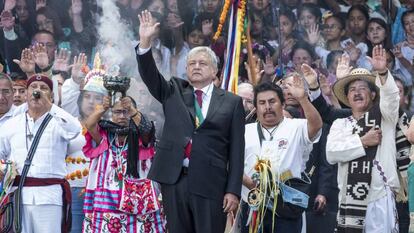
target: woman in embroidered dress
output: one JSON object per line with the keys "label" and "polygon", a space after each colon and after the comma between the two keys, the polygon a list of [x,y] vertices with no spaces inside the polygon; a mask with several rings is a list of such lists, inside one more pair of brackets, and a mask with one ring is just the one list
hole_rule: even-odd
{"label": "woman in embroidered dress", "polygon": [[154,141],[154,126],[136,109],[136,105],[130,97],[124,97],[121,101],[117,101],[112,108],[112,121],[100,120],[105,113],[110,107],[110,97],[104,97],[103,105],[96,107],[94,113],[90,115],[86,121],[87,132],[85,136],[87,142],[83,150],[86,156],[91,159],[90,172],[86,189],[84,206],[85,218],[83,225],[83,232],[127,233],[131,232],[148,233],[154,233],[165,232],[165,221],[157,197],[159,192],[155,190],[154,183],[147,179],[135,179],[139,178],[145,178],[149,170],[150,163],[155,151],[151,145]]}

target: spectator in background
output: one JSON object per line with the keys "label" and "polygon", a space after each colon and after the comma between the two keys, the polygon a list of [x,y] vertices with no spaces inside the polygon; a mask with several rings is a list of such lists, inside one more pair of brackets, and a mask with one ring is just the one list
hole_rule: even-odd
{"label": "spectator in background", "polygon": [[[170,79],[171,75],[171,65],[170,67],[171,59],[171,51],[166,47],[164,38],[168,38],[172,35],[165,35],[164,32],[165,23],[160,23],[160,26],[157,31],[152,41],[151,49],[154,59],[156,63],[157,67],[166,79]],[[164,1],[160,0],[144,0],[139,10],[137,11],[142,12],[143,10],[147,10],[151,12],[153,16],[152,19],[157,22],[165,22],[167,9],[166,8]]]}
{"label": "spectator in background", "polygon": [[[321,21],[322,15],[319,8],[315,4],[309,3],[304,3],[298,8],[297,13],[298,20],[299,24],[298,27],[298,31],[300,38],[301,38],[309,43],[310,43],[310,41],[309,34],[310,34],[314,31],[319,30],[319,28]],[[318,39],[315,43],[315,44],[322,45],[324,44],[323,39],[322,37],[318,37]]]}
{"label": "spectator in background", "polygon": [[[341,42],[345,34],[345,21],[341,16],[337,15],[331,15],[326,18],[324,24],[322,32],[323,37],[326,42],[324,46],[321,46],[316,44],[318,40],[319,35],[319,31],[314,32],[309,34],[309,40],[312,45],[316,46],[315,49],[316,54],[321,58],[324,67],[328,67],[327,61],[327,57],[331,51],[338,50],[342,50],[344,49],[341,44]],[[336,67],[333,71],[335,74]]]}
{"label": "spectator in background", "polygon": [[46,6],[39,8],[36,12],[36,24],[38,31],[42,30],[49,31],[54,37],[57,42],[59,48],[63,48],[70,49],[70,45],[63,30],[59,16],[57,14],[52,8]]}
{"label": "spectator in background", "polygon": [[[362,5],[353,5],[349,10],[347,14],[347,35],[351,38],[353,43],[357,46],[360,42],[365,44],[366,40],[366,34],[367,24],[369,20],[369,15],[368,11],[366,7]],[[363,52],[365,51],[360,51]]]}
{"label": "spectator in background", "polygon": [[307,43],[303,41],[302,41],[295,44],[292,49],[291,61],[290,68],[295,71],[297,72],[301,72],[301,66],[302,64],[306,64],[312,67],[316,59],[316,55],[314,51],[312,46]]}
{"label": "spectator in background", "polygon": [[377,45],[381,45],[385,48],[387,49],[391,49],[391,42],[390,33],[388,28],[389,28],[384,20],[379,18],[372,18],[368,21],[367,28],[367,33],[366,31],[367,37],[368,55],[371,56],[373,47]]}
{"label": "spectator in background", "polygon": [[217,15],[221,12],[218,12],[222,9],[220,7],[221,5],[219,0],[201,0],[201,6],[200,11],[202,12],[206,12],[215,15]]}
{"label": "spectator in background", "polygon": [[252,111],[254,109],[253,100],[254,95],[253,90],[253,85],[249,83],[242,83],[238,85],[238,95],[242,98],[243,102],[243,106],[246,113],[246,115]]}
{"label": "spectator in background", "polygon": [[14,75],[12,75],[13,84],[12,89],[13,87],[13,105],[15,106],[19,106],[26,102],[27,83],[26,82],[27,78],[24,76],[20,74],[14,73]]}
{"label": "spectator in background", "polygon": [[281,45],[279,45],[279,52],[282,52],[282,64],[287,65],[291,59],[291,55],[293,46],[294,46],[298,39],[295,32],[296,24],[297,20],[295,15],[292,11],[286,10],[282,10],[280,11],[279,22],[280,26],[281,38]]}
{"label": "spectator in background", "polygon": [[13,92],[12,88],[13,84],[11,79],[8,75],[4,73],[0,73],[0,126],[4,124],[6,121],[12,117],[14,112],[15,106],[13,106]]}
{"label": "spectator in background", "polygon": [[405,33],[406,35],[406,39],[395,46],[393,52],[396,58],[395,70],[401,74],[403,79],[407,86],[412,86],[412,76],[414,73],[414,14],[414,9],[406,11],[402,15],[401,20],[403,24]]}

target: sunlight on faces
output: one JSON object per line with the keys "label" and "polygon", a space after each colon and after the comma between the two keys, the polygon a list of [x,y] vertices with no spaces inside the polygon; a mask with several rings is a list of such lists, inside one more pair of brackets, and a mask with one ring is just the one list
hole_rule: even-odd
{"label": "sunlight on faces", "polygon": [[373,22],[372,22],[368,25],[367,34],[367,38],[371,43],[375,45],[380,44],[385,40],[386,36],[386,31],[380,24]]}
{"label": "sunlight on faces", "polygon": [[261,92],[257,94],[256,104],[257,118],[263,126],[268,128],[273,127],[279,123],[283,118],[283,114],[284,104],[282,104],[280,99],[275,91],[268,90],[268,91]]}
{"label": "sunlight on faces", "polygon": [[189,80],[192,85],[196,85],[198,84],[204,87],[210,83],[216,77],[217,69],[207,52],[201,51],[197,52],[189,55],[187,59],[187,76]]}
{"label": "sunlight on faces", "polygon": [[128,126],[130,118],[129,117],[130,114],[128,109],[123,108],[121,101],[119,101],[115,103],[112,109],[112,120],[113,122],[122,126]]}
{"label": "sunlight on faces", "polygon": [[348,101],[351,107],[352,111],[361,112],[365,112],[369,110],[369,109],[372,105],[376,95],[375,91],[371,91],[367,82],[362,80],[358,80],[351,82],[348,86],[348,92],[346,93]]}
{"label": "sunlight on faces", "polygon": [[18,106],[26,102],[27,96],[27,89],[24,87],[20,85],[13,85],[13,104],[16,106]]}
{"label": "sunlight on faces", "polygon": [[4,114],[8,112],[10,108],[13,103],[13,94],[11,81],[7,79],[0,79],[0,114]]}
{"label": "sunlight on faces", "polygon": [[103,103],[103,95],[99,93],[91,91],[83,91],[81,104],[80,109],[82,113],[82,115],[87,116],[91,115],[95,110],[96,105],[102,105]]}

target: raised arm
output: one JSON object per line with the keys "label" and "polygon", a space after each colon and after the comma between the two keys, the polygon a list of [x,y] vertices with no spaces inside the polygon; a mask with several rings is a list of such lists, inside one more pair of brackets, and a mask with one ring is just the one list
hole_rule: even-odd
{"label": "raised arm", "polygon": [[155,21],[152,17],[149,11],[145,10],[139,15],[138,15],[140,23],[139,30],[140,42],[136,49],[137,51],[137,55],[138,69],[142,79],[145,84],[148,88],[150,92],[159,102],[163,103],[171,94],[173,90],[172,84],[166,81],[157,68],[156,64],[152,56],[151,47],[151,43],[154,37],[158,32],[160,23]]}
{"label": "raised arm", "polygon": [[[310,140],[313,140],[315,136],[317,136],[320,131],[322,127],[322,121],[321,117],[318,112],[309,100],[304,87],[304,81],[301,77],[295,76],[293,84],[287,83],[287,87],[292,94],[297,100],[300,104],[304,112],[306,118],[308,122],[307,124],[308,132],[308,136]],[[309,75],[317,76],[316,72],[309,65],[303,64],[301,68],[304,76],[311,76]]]}
{"label": "raised arm", "polygon": [[88,131],[92,137],[94,141],[98,144],[101,142],[102,137],[98,131],[98,129],[97,125],[99,121],[105,113],[110,107],[110,98],[107,96],[105,96],[103,101],[103,105],[97,105],[94,112],[85,120],[85,126]]}
{"label": "raised arm", "polygon": [[398,120],[398,116],[399,104],[398,106],[399,98],[399,90],[392,76],[387,68],[386,53],[385,49],[381,46],[374,46],[372,54],[373,54],[372,58],[367,57],[370,61],[372,65],[374,71],[378,73],[376,83],[380,90],[380,110],[383,118],[388,121],[393,122],[396,124]]}

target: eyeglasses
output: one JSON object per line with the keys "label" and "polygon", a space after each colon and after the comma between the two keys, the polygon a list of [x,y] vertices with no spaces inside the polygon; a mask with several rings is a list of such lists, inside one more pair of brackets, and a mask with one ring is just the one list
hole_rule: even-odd
{"label": "eyeglasses", "polygon": [[32,42],[33,47],[36,43],[38,43],[44,46],[48,49],[54,48],[56,45],[55,43],[51,42],[44,43],[35,41]]}
{"label": "eyeglasses", "polygon": [[111,114],[118,116],[125,115],[123,116],[128,116],[129,114],[129,110],[115,110],[111,112],[113,113]]}
{"label": "eyeglasses", "polygon": [[8,89],[0,89],[0,94],[3,96],[10,96],[12,94],[12,90]]}
{"label": "eyeglasses", "polygon": [[328,25],[330,24],[324,24],[323,27],[324,30],[329,30],[327,29],[333,30],[342,28],[338,25],[334,24]]}

